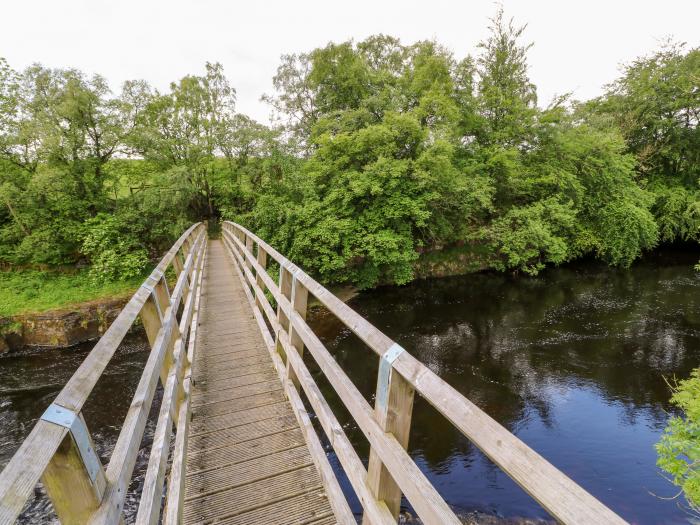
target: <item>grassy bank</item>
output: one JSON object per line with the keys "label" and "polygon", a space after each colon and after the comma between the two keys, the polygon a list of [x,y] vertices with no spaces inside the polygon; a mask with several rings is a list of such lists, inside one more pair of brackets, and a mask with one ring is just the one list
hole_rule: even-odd
{"label": "grassy bank", "polygon": [[135,290],[146,276],[140,276],[129,280],[105,283],[95,283],[88,278],[87,271],[80,271],[72,273],[31,270],[20,270],[16,271],[0,272],[0,318],[20,314],[38,312],[67,307],[89,301],[126,295]]}

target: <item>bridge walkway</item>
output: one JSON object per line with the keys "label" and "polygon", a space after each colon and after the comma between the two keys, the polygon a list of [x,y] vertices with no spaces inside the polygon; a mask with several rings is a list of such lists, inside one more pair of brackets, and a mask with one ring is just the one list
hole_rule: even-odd
{"label": "bridge walkway", "polygon": [[319,474],[272,362],[236,271],[221,242],[214,240],[209,242],[202,298],[202,310],[193,366],[192,415],[188,438],[183,523],[256,524],[293,524],[325,525],[336,522]]}

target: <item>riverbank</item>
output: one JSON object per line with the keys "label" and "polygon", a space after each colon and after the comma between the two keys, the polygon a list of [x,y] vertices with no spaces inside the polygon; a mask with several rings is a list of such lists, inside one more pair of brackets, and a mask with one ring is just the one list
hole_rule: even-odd
{"label": "riverbank", "polygon": [[0,353],[30,347],[64,348],[95,339],[101,336],[142,281],[142,277],[117,282],[99,283],[90,280],[85,270],[66,272],[31,270],[0,271]]}

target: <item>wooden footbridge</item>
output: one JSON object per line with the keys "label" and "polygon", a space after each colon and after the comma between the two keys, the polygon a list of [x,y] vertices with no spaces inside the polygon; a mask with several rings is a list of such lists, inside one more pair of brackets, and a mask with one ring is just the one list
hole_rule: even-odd
{"label": "wooden footbridge", "polygon": [[[325,525],[333,523],[396,524],[402,494],[425,524],[459,524],[458,518],[407,453],[414,395],[423,397],[561,523],[577,524],[616,524],[625,522],[278,252],[242,226],[228,222],[223,224],[222,240],[208,241],[203,224],[192,225],[181,237],[139,289],[44,414],[0,475],[0,524],[14,523],[41,481],[62,524],[156,523],[287,524]],[[107,466],[96,455],[90,432],[80,412],[125,335],[140,319],[152,348]],[[305,321],[308,297],[313,296],[377,354],[379,368],[374,408],[367,402]],[[303,352],[318,365],[372,447],[367,465],[358,455],[304,363]],[[158,384],[162,386],[157,422],[148,460],[136,516],[124,516],[124,506]],[[362,515],[353,515],[306,408],[310,406],[362,506]]]}

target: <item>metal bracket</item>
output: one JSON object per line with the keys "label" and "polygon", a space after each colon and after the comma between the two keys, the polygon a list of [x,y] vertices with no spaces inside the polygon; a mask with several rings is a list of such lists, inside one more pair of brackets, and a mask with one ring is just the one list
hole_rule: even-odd
{"label": "metal bracket", "polygon": [[377,406],[384,410],[387,408],[391,371],[393,367],[393,362],[406,350],[396,343],[394,343],[381,357],[379,366],[378,379],[377,402]]}
{"label": "metal bracket", "polygon": [[40,419],[56,425],[61,426],[69,430],[76,445],[86,470],[93,484],[102,465],[91,443],[88,430],[82,418],[73,411],[61,406],[52,403],[46,410]]}

